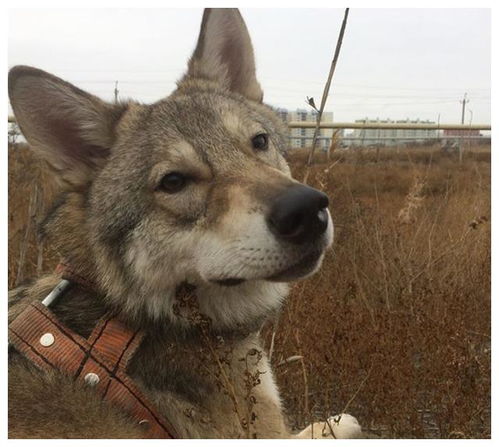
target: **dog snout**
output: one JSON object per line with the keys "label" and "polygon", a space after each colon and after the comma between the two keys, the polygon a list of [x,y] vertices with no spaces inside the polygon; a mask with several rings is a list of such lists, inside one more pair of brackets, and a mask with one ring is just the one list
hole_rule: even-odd
{"label": "dog snout", "polygon": [[327,228],[328,224],[328,217],[327,208],[329,204],[329,200],[327,195],[315,189],[302,185],[295,185],[288,188],[276,198],[270,210],[267,220],[268,226],[273,234],[281,240],[296,244],[301,244],[313,241],[323,235]]}

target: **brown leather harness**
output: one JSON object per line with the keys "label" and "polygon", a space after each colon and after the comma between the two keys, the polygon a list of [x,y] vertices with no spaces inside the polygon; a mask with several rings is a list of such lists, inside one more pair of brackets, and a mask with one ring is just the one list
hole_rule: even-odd
{"label": "brown leather harness", "polygon": [[[105,315],[98,323],[88,339],[83,338],[62,324],[48,308],[40,302],[34,302],[26,307],[22,312],[9,326],[9,343],[40,369],[46,371],[58,371],[71,377],[76,381],[94,389],[109,403],[127,414],[144,429],[144,438],[179,438],[171,423],[161,414],[127,374],[126,368],[145,335],[140,331],[133,331],[112,315]],[[65,265],[60,265],[57,270],[63,273],[62,277],[86,287],[90,284],[86,281],[81,281]]]}

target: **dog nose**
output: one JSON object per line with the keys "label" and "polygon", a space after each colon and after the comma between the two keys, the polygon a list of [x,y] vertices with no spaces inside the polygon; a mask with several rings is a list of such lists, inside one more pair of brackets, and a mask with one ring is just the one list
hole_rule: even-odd
{"label": "dog nose", "polygon": [[277,198],[272,207],[267,219],[267,223],[272,233],[279,238],[288,242],[296,244],[300,244],[313,241],[324,233],[328,224],[328,217],[327,208],[329,200],[327,195],[319,191],[304,185],[296,185],[289,188]]}

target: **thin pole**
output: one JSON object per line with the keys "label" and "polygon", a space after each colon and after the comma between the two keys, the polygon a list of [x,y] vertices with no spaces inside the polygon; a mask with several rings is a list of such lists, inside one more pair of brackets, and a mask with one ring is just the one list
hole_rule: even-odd
{"label": "thin pole", "polygon": [[464,99],[459,102],[462,104],[462,111],[461,124],[464,124],[465,120],[465,113],[466,103],[470,102],[469,101],[467,98],[467,93],[465,93],[463,98]]}
{"label": "thin pole", "polygon": [[[462,101],[460,101],[462,105],[462,109],[461,124],[464,125],[466,103],[470,101],[468,100],[467,99],[467,93],[464,93],[464,96]],[[459,143],[459,162],[462,163],[463,157],[463,148],[460,140]]]}
{"label": "thin pole", "polygon": [[309,174],[309,170],[312,163],[320,127],[320,123],[329,92],[332,79],[340,52],[349,12],[349,8],[346,7],[343,20],[336,46],[328,77],[322,96],[320,108],[318,111],[312,144],[307,163],[307,168],[305,173],[304,182],[306,183]]}

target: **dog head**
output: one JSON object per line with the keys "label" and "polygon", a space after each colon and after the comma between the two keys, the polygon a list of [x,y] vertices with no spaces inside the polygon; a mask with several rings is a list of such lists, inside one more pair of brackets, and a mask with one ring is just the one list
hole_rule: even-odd
{"label": "dog head", "polygon": [[109,104],[48,73],[28,67],[13,67],[9,77],[9,97],[18,122],[29,143],[49,162],[68,191],[82,200],[67,200],[66,206],[77,206],[81,241],[67,243],[94,264],[97,278],[112,300],[130,313],[145,312],[154,318],[173,317],[172,309],[177,285],[186,282],[196,285],[200,309],[221,327],[259,319],[279,305],[286,291],[285,283],[308,276],[318,269],[325,251],[332,243],[332,224],[326,195],[292,179],[283,155],[287,143],[286,128],[271,108],[262,103],[263,94],[256,77],[252,45],[240,12],[230,9],[205,10],[196,48],[189,62],[187,73],[170,96],[151,105],[135,103]]}

